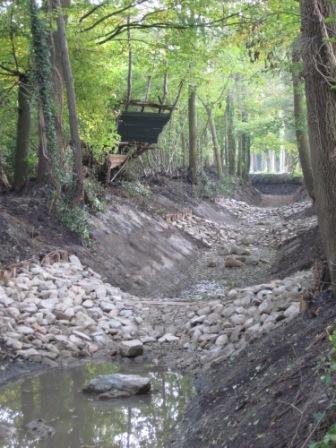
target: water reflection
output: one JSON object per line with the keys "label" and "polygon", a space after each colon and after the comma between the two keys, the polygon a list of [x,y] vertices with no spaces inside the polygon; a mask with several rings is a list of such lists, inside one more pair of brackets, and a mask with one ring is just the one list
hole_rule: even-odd
{"label": "water reflection", "polygon": [[[65,370],[53,370],[31,378],[27,378],[0,390],[0,425],[13,426],[17,428],[15,434],[7,438],[0,438],[0,448],[163,448],[174,424],[184,410],[186,402],[192,391],[191,381],[189,377],[170,372],[153,371],[149,366],[140,368],[136,367],[125,371],[109,363],[92,364]],[[116,372],[145,374],[152,378],[152,393],[147,396],[103,402],[94,400],[81,392],[83,385],[97,375]],[[43,418],[46,424],[54,427],[57,433],[51,438],[39,441],[33,440],[25,428],[26,423],[38,418]]]}

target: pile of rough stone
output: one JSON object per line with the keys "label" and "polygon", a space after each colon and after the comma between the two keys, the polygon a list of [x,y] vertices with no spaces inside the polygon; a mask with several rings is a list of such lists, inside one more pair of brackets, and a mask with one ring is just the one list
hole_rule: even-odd
{"label": "pile of rough stone", "polygon": [[240,289],[224,290],[219,300],[187,302],[180,301],[140,299],[123,292],[103,281],[99,274],[88,268],[83,267],[79,259],[72,255],[69,262],[59,262],[47,265],[30,264],[6,284],[0,287],[0,332],[5,342],[20,357],[54,366],[57,362],[76,357],[91,356],[98,352],[134,357],[143,353],[143,343],[175,343],[181,349],[215,353],[223,350],[223,355],[229,356],[245,347],[246,343],[261,336],[299,313],[299,296],[303,286],[307,286],[311,273],[300,273],[287,279],[274,281],[269,284]]}
{"label": "pile of rough stone", "polygon": [[218,204],[232,214],[242,220],[243,225],[246,227],[246,225],[258,226],[257,234],[264,228],[271,227],[273,231],[269,234],[264,234],[264,238],[258,241],[267,243],[276,239],[279,243],[298,233],[309,229],[317,224],[317,215],[300,217],[298,216],[311,207],[311,201],[299,202],[275,208],[268,208],[252,206],[243,202],[232,199],[219,199]]}
{"label": "pile of rough stone", "polygon": [[230,235],[228,235],[227,230],[230,229],[230,233],[234,234],[234,230],[229,228],[232,226],[226,225],[220,225],[209,220],[193,215],[181,218],[173,223],[174,226],[182,230],[189,235],[195,239],[203,243],[208,248],[212,247],[214,244],[225,243],[229,242],[230,238]]}
{"label": "pile of rough stone", "polygon": [[219,300],[213,301],[198,307],[193,306],[188,315],[189,320],[185,325],[183,330],[185,341],[190,338],[191,342],[186,344],[186,348],[196,348],[210,351],[215,353],[221,351],[223,356],[228,356],[243,349],[248,342],[256,339],[297,316],[300,311],[300,297],[302,290],[308,286],[311,279],[311,272],[301,272],[282,280],[276,280],[268,284],[264,284],[242,289],[233,289],[228,292],[226,302]]}
{"label": "pile of rough stone", "polygon": [[[226,244],[234,242],[239,243],[246,241],[248,245],[253,242],[259,245],[267,245],[281,242],[297,234],[301,231],[309,229],[317,224],[317,220],[316,216],[300,218],[293,220],[288,220],[287,218],[296,214],[302,212],[312,205],[307,202],[294,204],[273,209],[268,209],[251,206],[245,203],[231,199],[221,199],[218,202],[223,208],[240,219],[240,221],[234,225],[228,223],[224,224],[219,224],[195,215],[188,216],[181,218],[173,223],[174,226],[182,230],[195,239],[202,242],[207,247],[212,247],[219,244]],[[246,229],[249,228],[250,237],[246,238]]]}
{"label": "pile of rough stone", "polygon": [[42,266],[38,264],[31,264],[5,285],[0,286],[0,330],[6,344],[13,349],[23,358],[54,365],[57,358],[63,359],[91,355],[103,348],[112,353],[120,351],[127,356],[134,356],[142,352],[142,343],[137,340],[140,336],[145,342],[147,335],[146,330],[142,324],[142,319],[129,295],[103,281],[99,275],[89,268],[84,268],[78,258],[72,255],[69,262],[63,262]]}

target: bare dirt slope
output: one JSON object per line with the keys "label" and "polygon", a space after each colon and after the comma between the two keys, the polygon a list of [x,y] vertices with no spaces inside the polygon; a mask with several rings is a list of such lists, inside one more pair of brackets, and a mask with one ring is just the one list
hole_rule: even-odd
{"label": "bare dirt slope", "polygon": [[106,192],[106,210],[91,217],[92,239],[90,247],[83,246],[79,238],[61,225],[48,209],[44,198],[38,195],[18,195],[11,193],[0,195],[0,264],[4,265],[34,257],[39,258],[51,251],[62,248],[79,256],[83,262],[101,274],[110,282],[128,292],[141,296],[153,295],[160,296],[173,296],[182,288],[191,282],[190,275],[194,262],[205,249],[203,244],[166,222],[165,215],[180,212],[186,208],[199,216],[208,217],[216,222],[227,222],[234,219],[229,212],[225,212],[213,201],[200,200],[194,197],[189,185],[179,180],[173,181],[163,177],[150,183],[151,194],[147,197],[127,195],[123,189],[115,188]]}
{"label": "bare dirt slope", "polygon": [[83,246],[78,237],[57,223],[56,219],[50,214],[39,198],[21,197],[12,194],[0,196],[0,262],[4,264],[41,256],[53,250],[62,248],[78,255],[86,264],[102,274],[113,284],[131,292],[143,295],[152,292],[164,294],[171,289],[171,284],[178,275],[181,282],[187,279],[191,256],[198,251],[200,246],[178,230],[170,226],[158,216],[154,219],[151,214],[126,200],[115,197],[105,211],[91,218],[92,232],[92,243],[90,247]]}
{"label": "bare dirt slope", "polygon": [[[323,373],[324,359],[330,351],[330,345],[326,338],[319,338],[330,324],[334,324],[336,313],[333,299],[323,301],[323,308],[319,316],[311,320],[307,320],[301,315],[290,323],[272,332],[260,341],[250,345],[232,361],[219,361],[200,374],[197,383],[197,394],[190,403],[185,417],[174,435],[170,447],[179,448],[211,448],[307,448],[312,440],[318,440],[319,432],[331,423],[330,411],[335,402],[319,376]],[[314,418],[319,412],[323,418],[319,425]]]}

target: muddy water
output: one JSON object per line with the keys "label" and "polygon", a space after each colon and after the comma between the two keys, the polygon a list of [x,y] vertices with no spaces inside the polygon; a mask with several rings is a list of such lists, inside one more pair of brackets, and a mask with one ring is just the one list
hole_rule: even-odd
{"label": "muddy water", "polygon": [[[23,379],[0,389],[0,448],[6,448],[144,448],[163,448],[175,423],[184,411],[186,402],[192,393],[191,378],[172,372],[154,370],[149,366],[135,367],[124,369],[110,363],[91,364],[64,370],[51,370],[36,376]],[[96,375],[116,372],[143,374],[152,378],[152,391],[150,395],[136,398],[101,402],[81,393],[81,388]],[[43,418],[45,424],[54,428],[55,432],[53,436],[42,439],[30,434],[26,426],[31,420]],[[13,431],[10,435],[1,437],[1,432]]]}

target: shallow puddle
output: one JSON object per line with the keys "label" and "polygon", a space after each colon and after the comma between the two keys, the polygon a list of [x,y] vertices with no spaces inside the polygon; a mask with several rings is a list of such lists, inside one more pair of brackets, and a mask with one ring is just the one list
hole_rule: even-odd
{"label": "shallow puddle", "polygon": [[[129,366],[125,369],[110,363],[91,364],[64,370],[51,370],[36,376],[23,379],[0,389],[0,433],[12,428],[13,433],[6,438],[0,438],[0,448],[14,448],[126,448],[164,448],[174,425],[184,411],[186,403],[192,392],[192,383],[190,377],[167,371],[153,370],[152,366]],[[91,379],[100,374],[113,373],[117,372],[142,374],[152,378],[152,391],[149,395],[128,399],[105,401],[94,400],[81,392],[82,387]],[[45,424],[54,428],[55,432],[54,436],[36,441],[25,426],[34,419],[44,419]]]}

